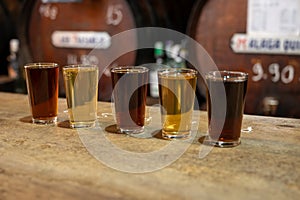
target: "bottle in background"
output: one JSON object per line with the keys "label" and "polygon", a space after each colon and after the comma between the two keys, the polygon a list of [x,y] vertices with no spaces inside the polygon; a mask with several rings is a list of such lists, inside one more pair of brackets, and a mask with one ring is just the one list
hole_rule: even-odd
{"label": "bottle in background", "polygon": [[156,62],[155,63],[151,63],[143,64],[143,66],[147,67],[149,70],[149,92],[150,96],[154,98],[158,98],[159,97],[158,84],[158,80],[157,71],[162,68],[166,68],[167,66],[163,64],[164,62],[164,55],[165,57],[164,50],[164,45],[162,41],[156,41],[154,45],[154,56],[156,60]]}
{"label": "bottle in background", "polygon": [[163,42],[159,41],[157,41],[154,45],[154,56],[156,60],[157,65],[158,64],[162,64],[164,60],[163,59],[164,55]]}
{"label": "bottle in background", "polygon": [[11,39],[10,42],[10,54],[8,57],[9,66],[8,67],[8,75],[10,78],[15,80],[15,84],[14,91],[18,93],[24,93],[25,91],[24,81],[23,74],[20,68],[19,63],[19,58],[18,54],[19,50],[19,40],[17,39]]}
{"label": "bottle in background", "polygon": [[18,79],[19,77],[19,73],[18,58],[18,54],[17,56],[19,49],[19,40],[17,39],[12,39],[11,38],[9,47],[10,49],[10,55],[8,57],[9,66],[8,67],[8,76],[13,79]]}
{"label": "bottle in background", "polygon": [[165,63],[172,68],[185,68],[187,67],[185,61],[186,58],[188,53],[186,48],[185,47],[185,40],[182,40],[180,44],[177,44],[172,41],[167,41],[165,46],[166,54],[166,59]]}

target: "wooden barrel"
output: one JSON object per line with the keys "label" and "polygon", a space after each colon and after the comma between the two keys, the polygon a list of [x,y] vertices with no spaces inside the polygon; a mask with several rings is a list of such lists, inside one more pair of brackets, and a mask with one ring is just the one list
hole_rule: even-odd
{"label": "wooden barrel", "polygon": [[190,13],[194,5],[195,1],[196,0],[175,0],[177,1],[171,0],[148,0],[148,1],[153,8],[153,14],[155,17],[155,26],[160,27],[162,27],[170,29],[181,32],[182,33],[186,33],[186,29],[188,24],[188,20],[190,16]]}
{"label": "wooden barrel", "polygon": [[[69,64],[78,63],[88,59],[96,64],[102,61],[101,55],[90,58],[86,57],[92,49],[90,48],[83,48],[74,44],[67,46],[58,42],[54,42],[53,38],[63,40],[70,40],[71,35],[78,35],[80,32],[87,35],[91,32],[101,33],[111,37],[123,31],[140,27],[152,27],[150,26],[170,28],[181,32],[185,32],[189,14],[195,0],[178,1],[175,5],[174,1],[166,0],[103,0],[99,1],[93,0],[27,0],[24,6],[21,27],[20,36],[22,52],[24,62],[39,61],[53,61],[57,62],[62,66]],[[142,49],[125,54],[114,61],[111,65],[131,65],[151,62],[155,61],[153,53],[153,49]],[[107,70],[102,76],[99,83],[99,99],[109,101],[111,97],[111,81]],[[121,47],[136,45],[137,41],[124,40],[120,46]],[[61,75],[60,82],[60,96],[64,95],[63,81]],[[103,52],[109,49],[103,48]]]}
{"label": "wooden barrel", "polygon": [[[174,24],[174,19],[168,16],[175,16],[172,10],[168,9],[168,4],[172,2],[168,0],[163,1],[159,0],[104,0],[26,0],[23,10],[24,16],[22,17],[23,21],[20,33],[21,46],[25,62],[38,61],[52,61],[57,62],[62,66],[75,63],[83,62],[87,59],[95,64],[101,65],[101,62],[104,58],[100,56],[96,57],[87,57],[93,48],[84,48],[71,37],[76,37],[80,39],[80,33],[83,40],[94,39],[88,35],[95,33],[97,37],[107,38],[111,37],[121,32],[139,27],[159,26],[173,28],[184,33],[186,27],[182,18],[174,27],[169,24]],[[153,49],[147,50],[138,50],[123,55],[112,62],[111,65],[131,65],[145,63],[154,61]],[[104,71],[99,83],[99,100],[111,100],[111,82],[108,71]],[[137,46],[137,39],[125,40],[119,45],[120,47]],[[60,82],[60,96],[64,95],[63,79],[61,75]],[[103,46],[102,51],[104,52],[108,50],[109,46]],[[69,41],[73,41],[67,44],[65,44]]]}
{"label": "wooden barrel", "polygon": [[[86,62],[86,58],[93,64],[101,65],[101,58],[88,56],[93,47],[88,48],[80,46],[80,40],[91,40],[95,37],[88,34],[98,33],[100,38],[108,39],[112,36],[122,31],[134,28],[136,27],[136,22],[132,13],[128,2],[121,0],[106,0],[96,1],[92,0],[72,1],[56,1],[28,0],[24,6],[24,26],[20,34],[21,48],[28,53],[27,61],[51,61],[59,63],[61,67],[65,65]],[[108,73],[104,73],[99,83],[99,100],[110,100],[111,95],[110,78]],[[134,64],[136,57],[136,52],[131,52],[116,59],[112,65],[120,64],[125,65],[130,65]],[[60,75],[60,96],[64,95],[64,87],[62,73]],[[123,45],[134,45],[135,41],[124,41]],[[108,47],[103,47],[104,52]]]}
{"label": "wooden barrel", "polygon": [[[300,58],[299,54],[300,44],[298,36],[291,36],[284,33],[280,33],[273,34],[268,30],[274,27],[268,27],[268,17],[265,13],[263,6],[279,6],[277,5],[250,5],[260,16],[249,16],[249,6],[245,0],[198,0],[194,7],[193,11],[189,20],[188,34],[204,47],[216,64],[219,69],[230,70],[237,70],[249,73],[248,88],[245,109],[245,113],[252,114],[281,116],[284,117],[300,117],[300,108],[298,105],[300,101]],[[254,23],[257,18],[265,23]],[[251,28],[247,24],[253,23]],[[298,12],[300,8],[294,9]],[[287,30],[283,28],[281,32]],[[209,66],[199,66],[202,68]],[[264,22],[262,18],[267,19]],[[267,27],[258,27],[263,25]],[[288,18],[283,19],[288,21]],[[282,26],[287,25],[283,23]]]}

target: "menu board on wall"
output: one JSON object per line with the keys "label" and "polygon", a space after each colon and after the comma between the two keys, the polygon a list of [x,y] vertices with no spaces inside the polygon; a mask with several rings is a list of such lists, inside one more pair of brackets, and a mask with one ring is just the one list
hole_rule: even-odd
{"label": "menu board on wall", "polygon": [[256,34],[291,35],[295,35],[299,36],[300,32],[300,0],[248,0],[247,21],[247,33],[250,34],[254,33]]}
{"label": "menu board on wall", "polygon": [[296,55],[300,55],[300,0],[248,0],[247,13],[247,33],[235,33],[231,39],[231,48],[236,53],[247,53],[270,54]]}

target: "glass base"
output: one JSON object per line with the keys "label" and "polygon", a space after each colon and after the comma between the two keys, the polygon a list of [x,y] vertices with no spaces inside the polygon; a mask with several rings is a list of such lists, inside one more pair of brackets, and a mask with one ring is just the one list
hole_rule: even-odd
{"label": "glass base", "polygon": [[209,139],[206,142],[205,140],[205,144],[211,145],[217,147],[225,148],[230,147],[234,147],[238,146],[241,142],[241,140],[239,139],[235,141],[222,141],[218,140],[220,141]]}
{"label": "glass base", "polygon": [[133,134],[138,134],[144,132],[144,127],[138,127],[134,128],[118,128],[118,133],[121,133],[130,134],[128,135]]}
{"label": "glass base", "polygon": [[47,118],[32,118],[32,122],[35,124],[49,125],[56,124],[57,120],[57,117],[51,117]]}
{"label": "glass base", "polygon": [[73,128],[87,128],[95,126],[95,122],[94,121],[92,122],[70,122],[70,127]]}
{"label": "glass base", "polygon": [[188,139],[190,136],[191,135],[191,131],[174,132],[167,132],[163,130],[162,131],[162,138],[169,140],[184,139]]}

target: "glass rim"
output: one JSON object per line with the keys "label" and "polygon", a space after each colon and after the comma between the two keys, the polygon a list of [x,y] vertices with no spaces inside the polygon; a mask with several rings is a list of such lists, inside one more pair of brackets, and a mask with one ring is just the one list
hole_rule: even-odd
{"label": "glass rim", "polygon": [[28,63],[24,65],[24,68],[54,68],[59,67],[59,64],[54,62],[31,62],[33,63]]}
{"label": "glass rim", "polygon": [[161,69],[158,69],[157,73],[160,75],[163,75],[171,73],[193,73],[191,74],[196,75],[198,73],[195,69],[187,68],[165,68]]}
{"label": "glass rim", "polygon": [[153,62],[155,63],[146,63],[139,65],[147,68],[159,67],[157,68],[161,69],[166,69],[171,68],[167,65],[162,63],[157,63]]}
{"label": "glass rim", "polygon": [[208,72],[205,76],[206,79],[218,80],[222,80],[224,81],[229,80],[227,81],[234,80],[240,80],[240,81],[244,80],[248,80],[248,73],[240,71],[239,71],[222,70],[218,71],[212,71]]}
{"label": "glass rim", "polygon": [[63,69],[76,68],[94,68],[98,69],[98,66],[94,64],[69,64],[71,65],[66,65],[62,67]]}
{"label": "glass rim", "polygon": [[120,66],[112,67],[111,70],[112,73],[130,73],[131,70],[136,70],[134,71],[138,70],[138,73],[144,73],[149,71],[149,69],[148,68],[141,65],[137,65],[139,66]]}

